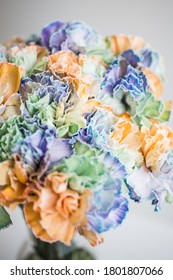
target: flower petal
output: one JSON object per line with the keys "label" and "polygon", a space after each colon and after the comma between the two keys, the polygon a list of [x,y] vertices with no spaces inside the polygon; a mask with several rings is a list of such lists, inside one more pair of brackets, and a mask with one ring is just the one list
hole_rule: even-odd
{"label": "flower petal", "polygon": [[7,62],[1,62],[0,65],[0,103],[5,103],[12,94],[17,92],[19,88],[20,84],[21,74],[21,72],[18,66],[15,65]]}

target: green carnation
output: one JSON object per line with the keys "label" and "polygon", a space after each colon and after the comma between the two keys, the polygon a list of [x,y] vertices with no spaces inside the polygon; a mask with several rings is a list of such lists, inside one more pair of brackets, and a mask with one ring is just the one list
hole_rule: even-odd
{"label": "green carnation", "polygon": [[37,130],[37,124],[32,122],[34,121],[28,119],[24,119],[20,116],[15,116],[8,119],[8,120],[1,124],[0,131],[0,162],[4,161],[11,158],[12,154],[12,151],[15,146],[20,140],[33,133]]}
{"label": "green carnation", "polygon": [[55,166],[51,172],[56,171],[65,173],[68,179],[69,188],[76,191],[81,192],[86,188],[92,189],[98,187],[103,186],[106,182],[114,180],[110,176],[109,170],[105,167],[104,163],[100,160],[100,156],[101,152],[84,144],[77,142],[74,148],[74,154],[69,158],[62,161],[59,165]]}

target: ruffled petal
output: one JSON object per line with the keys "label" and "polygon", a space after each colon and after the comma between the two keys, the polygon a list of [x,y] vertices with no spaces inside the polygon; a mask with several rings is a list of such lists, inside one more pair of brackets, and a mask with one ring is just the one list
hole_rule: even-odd
{"label": "ruffled petal", "polygon": [[137,37],[130,35],[129,36],[123,35],[115,35],[113,36],[107,38],[107,39],[110,44],[110,47],[113,53],[114,53],[117,55],[118,55],[125,51],[129,49],[137,50],[138,49],[144,48],[146,44],[142,38],[141,37]]}
{"label": "ruffled petal", "polygon": [[101,242],[102,244],[104,240],[102,235],[98,234],[98,233],[87,229],[87,227],[79,227],[78,230],[79,234],[85,237],[90,244],[90,245],[94,247],[101,244]]}
{"label": "ruffled petal", "polygon": [[17,92],[19,88],[20,84],[21,75],[21,71],[18,66],[15,65],[7,62],[1,62],[0,65],[0,104],[3,103],[5,103],[12,94]]}

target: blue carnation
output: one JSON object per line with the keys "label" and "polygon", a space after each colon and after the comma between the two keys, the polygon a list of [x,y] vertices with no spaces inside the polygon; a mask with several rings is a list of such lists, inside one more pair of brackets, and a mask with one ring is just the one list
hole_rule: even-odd
{"label": "blue carnation", "polygon": [[123,93],[128,93],[135,98],[140,98],[144,96],[147,89],[148,83],[147,85],[147,80],[144,74],[133,67],[124,60],[122,59],[116,59],[106,72],[104,80],[101,86],[101,88],[107,92],[112,96],[119,94],[123,97]]}
{"label": "blue carnation", "polygon": [[126,198],[119,194],[117,194],[117,185],[121,186],[121,182],[120,180],[116,180],[115,185],[111,186],[109,184],[109,188],[104,187],[103,189],[94,191],[93,196],[91,202],[91,206],[89,212],[87,212],[88,224],[90,230],[97,231],[95,232],[101,233],[108,230],[112,228],[115,228],[122,223],[128,211],[128,202]]}

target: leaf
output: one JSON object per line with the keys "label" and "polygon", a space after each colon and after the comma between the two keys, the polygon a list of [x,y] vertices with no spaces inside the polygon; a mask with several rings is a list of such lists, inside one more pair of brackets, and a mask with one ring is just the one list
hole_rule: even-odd
{"label": "leaf", "polygon": [[6,228],[7,227],[11,225],[12,223],[11,218],[10,220],[10,216],[4,208],[5,207],[0,206],[0,229]]}

